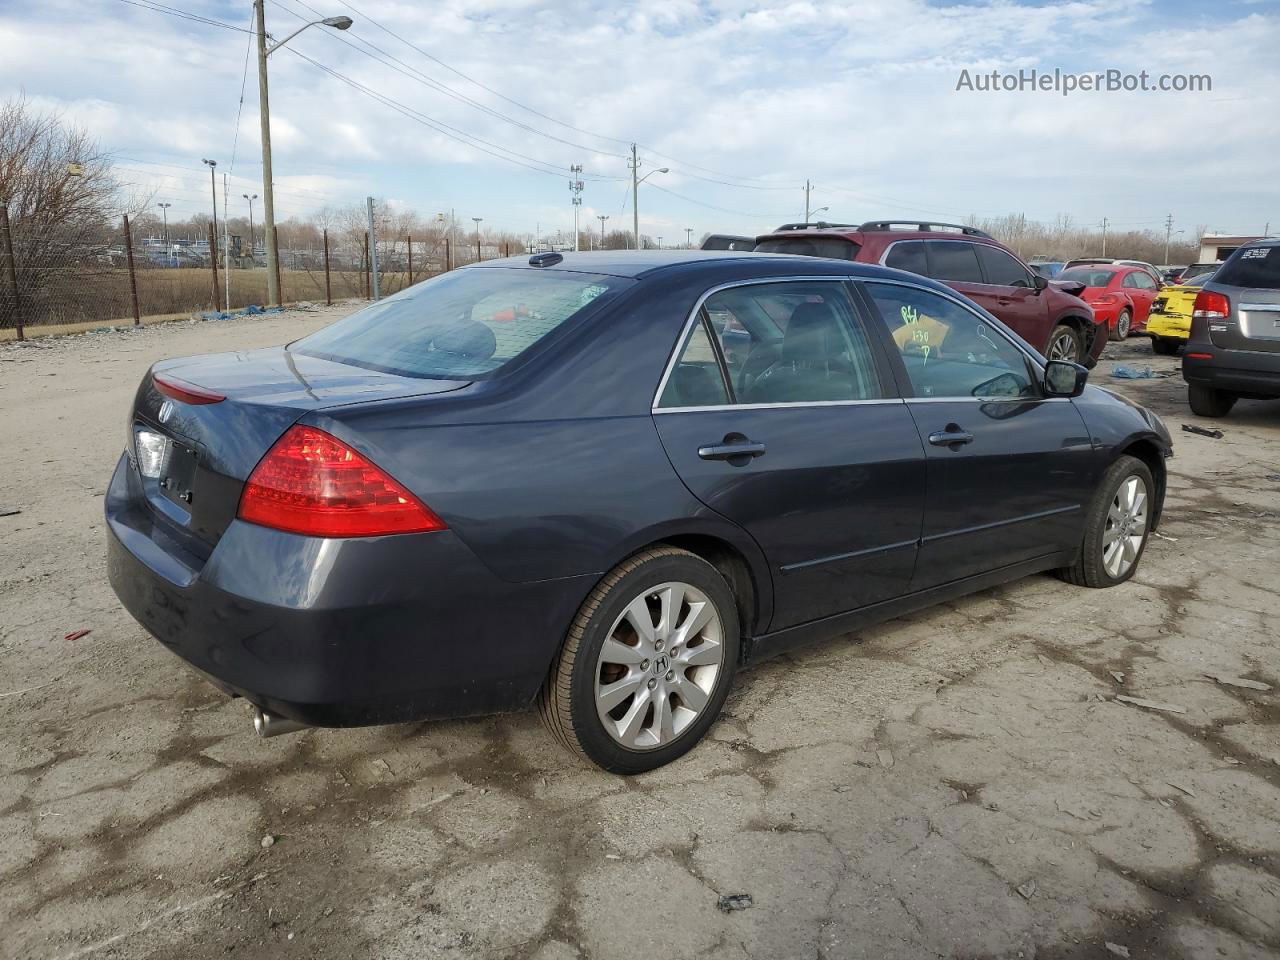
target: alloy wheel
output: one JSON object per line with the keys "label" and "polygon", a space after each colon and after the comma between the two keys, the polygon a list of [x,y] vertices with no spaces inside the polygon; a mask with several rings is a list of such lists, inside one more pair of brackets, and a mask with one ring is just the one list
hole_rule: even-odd
{"label": "alloy wheel", "polygon": [[1131,325],[1131,318],[1128,311],[1123,311],[1117,321],[1117,335],[1120,340],[1126,339],[1129,333]]}
{"label": "alloy wheel", "polygon": [[1048,359],[1053,360],[1063,360],[1075,362],[1077,358],[1077,348],[1075,338],[1067,331],[1056,336],[1049,346]]}
{"label": "alloy wheel", "polygon": [[1102,544],[1103,555],[1102,560],[1103,568],[1111,578],[1116,579],[1125,575],[1136,561],[1146,535],[1148,496],[1146,484],[1140,476],[1132,475],[1124,480],[1116,491],[1107,515]]}
{"label": "alloy wheel", "polygon": [[647,590],[629,603],[605,637],[597,663],[594,690],[597,713],[606,731],[615,742],[630,750],[652,750],[674,741],[696,721],[708,704],[724,663],[724,638],[720,613],[707,595],[689,583],[666,582]]}

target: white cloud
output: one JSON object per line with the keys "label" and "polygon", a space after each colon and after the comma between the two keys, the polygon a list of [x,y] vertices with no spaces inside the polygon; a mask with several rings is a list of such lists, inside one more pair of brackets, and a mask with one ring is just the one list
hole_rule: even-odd
{"label": "white cloud", "polygon": [[[419,205],[485,211],[486,221],[527,230],[552,214],[571,224],[566,167],[580,161],[590,172],[625,178],[625,140],[647,144],[645,170],[670,165],[651,182],[730,214],[642,187],[641,222],[653,232],[759,230],[802,213],[801,181],[816,182],[815,202],[843,220],[892,215],[951,217],[1019,212],[1044,220],[1065,212],[1084,222],[1103,216],[1136,225],[1173,213],[1178,222],[1248,230],[1280,217],[1272,159],[1280,149],[1276,99],[1280,18],[1258,6],[1212,7],[1193,17],[1144,0],[1072,0],[1062,3],[787,0],[660,0],[620,3],[477,0],[450,6],[391,0],[361,0],[349,35],[312,28],[289,45],[438,122],[566,172],[564,177],[543,176],[502,162],[375,102],[286,51],[271,56],[272,112],[279,206],[300,213],[327,202],[356,203],[366,191]],[[87,124],[109,147],[127,156],[192,166],[190,174],[155,167],[177,202],[199,204],[208,181],[198,157],[216,154],[228,165],[247,35],[177,20],[119,3],[48,2],[0,11],[0,96],[22,89]],[[1082,72],[1109,68],[1213,75],[1212,94],[957,93],[959,71],[1030,69]],[[251,59],[235,166],[248,187],[259,172],[255,75]],[[584,202],[621,225],[631,221],[622,181],[589,182]],[[369,17],[492,89],[577,128],[554,123],[467,82],[378,29]],[[193,12],[244,25],[246,5],[199,0],[174,0]],[[268,4],[269,28],[280,37],[300,23],[285,8],[309,15],[295,0]],[[550,136],[542,136],[439,93],[423,76]],[[708,182],[725,174],[792,186],[786,191],[741,189]],[[354,50],[363,38],[404,62],[406,76]],[[342,0],[326,1],[325,12],[342,12]]]}

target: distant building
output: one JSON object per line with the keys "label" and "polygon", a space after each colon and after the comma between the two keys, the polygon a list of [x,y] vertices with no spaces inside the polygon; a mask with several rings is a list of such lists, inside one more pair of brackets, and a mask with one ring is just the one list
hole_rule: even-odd
{"label": "distant building", "polygon": [[1200,240],[1200,252],[1197,263],[1222,263],[1239,247],[1247,243],[1262,239],[1262,236],[1247,236],[1207,235]]}

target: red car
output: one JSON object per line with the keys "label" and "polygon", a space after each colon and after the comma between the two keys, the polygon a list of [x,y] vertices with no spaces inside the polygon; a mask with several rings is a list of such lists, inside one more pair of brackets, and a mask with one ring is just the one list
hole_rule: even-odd
{"label": "red car", "polygon": [[1093,309],[1095,316],[1100,323],[1105,321],[1111,340],[1122,341],[1131,333],[1145,329],[1151,307],[1160,288],[1144,268],[1115,264],[1092,264],[1066,268],[1058,280],[1085,284],[1085,288],[1080,295]]}
{"label": "red car", "polygon": [[861,224],[786,224],[773,233],[757,238],[755,252],[798,254],[880,264],[937,279],[987,310],[1049,359],[1071,360],[1093,367],[1107,340],[1107,326],[1096,322],[1091,307],[1072,293],[1082,287],[1058,278],[1050,281],[1036,274],[1011,251],[984,232],[969,226],[922,222],[873,221]]}

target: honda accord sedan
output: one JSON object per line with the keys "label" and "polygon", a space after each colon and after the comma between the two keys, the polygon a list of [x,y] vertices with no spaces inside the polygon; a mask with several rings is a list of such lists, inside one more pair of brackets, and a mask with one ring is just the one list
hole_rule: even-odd
{"label": "honda accord sedan", "polygon": [[742,665],[974,591],[1047,570],[1083,587],[1112,587],[1132,577],[1161,514],[1171,436],[1153,413],[1087,382],[1083,366],[1044,358],[987,312],[939,282],[880,266],[788,255],[656,251],[538,255],[469,266],[419,284],[285,347],[161,361],[144,376],[128,419],[128,441],[106,494],[110,581],[124,605],[156,638],[224,691],[252,703],[258,732],[415,721],[536,707],[561,743],[609,771],[634,774],[676,759],[708,732]]}

